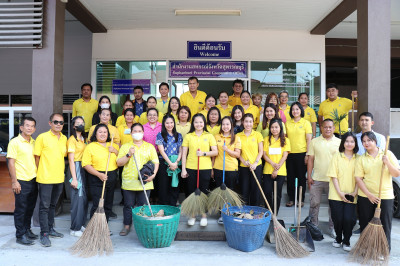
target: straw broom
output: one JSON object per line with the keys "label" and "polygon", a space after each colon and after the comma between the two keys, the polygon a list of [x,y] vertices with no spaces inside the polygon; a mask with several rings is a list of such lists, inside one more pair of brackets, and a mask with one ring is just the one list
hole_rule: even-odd
{"label": "straw broom", "polygon": [[[225,181],[225,164],[226,152],[224,149],[223,158],[223,178],[221,186],[215,189],[209,194],[208,203],[208,209],[210,214],[217,212],[222,209],[225,203],[229,202],[233,206],[237,206],[241,207],[243,203],[242,199],[241,198],[237,193],[226,186]],[[224,148],[225,146],[225,140],[224,142]]]}
{"label": "straw broom", "polygon": [[[385,233],[380,219],[381,209],[381,202],[379,201],[373,217],[367,226],[362,232],[359,239],[356,244],[353,248],[350,253],[350,260],[364,264],[387,264],[389,259],[389,247]],[[382,166],[379,189],[379,194],[378,198],[381,199],[382,182],[385,165],[383,164]],[[386,155],[388,149],[390,138],[388,135],[384,154]]]}
{"label": "straw broom", "polygon": [[[113,250],[112,242],[110,237],[110,233],[104,210],[104,197],[105,187],[106,181],[103,181],[103,185],[102,192],[98,207],[88,224],[82,235],[78,240],[70,249],[72,254],[78,254],[82,257],[89,257],[97,255],[97,254],[102,255],[105,253],[108,255],[112,254]],[[111,153],[109,151],[106,168],[105,175],[107,175]],[[111,141],[111,147],[113,144],[113,135]]]}
{"label": "straw broom", "polygon": [[278,221],[269,204],[264,193],[260,184],[253,170],[250,169],[264,199],[269,211],[271,212],[276,242],[276,252],[279,257],[288,258],[301,258],[309,255],[309,252],[302,247]]}
{"label": "straw broom", "polygon": [[200,157],[198,157],[197,179],[197,186],[196,190],[183,201],[181,205],[181,212],[184,214],[189,217],[193,217],[201,214],[206,213],[207,203],[208,197],[204,193],[200,191],[199,186],[199,167]]}

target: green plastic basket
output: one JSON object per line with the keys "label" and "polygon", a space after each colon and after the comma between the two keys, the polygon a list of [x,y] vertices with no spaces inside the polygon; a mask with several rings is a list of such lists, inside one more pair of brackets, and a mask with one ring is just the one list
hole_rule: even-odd
{"label": "green plastic basket", "polygon": [[[165,205],[151,205],[152,210],[155,215],[159,210],[163,209],[166,216],[154,218],[137,215],[141,210],[142,207],[137,207],[132,210],[133,222],[137,236],[140,241],[144,247],[149,248],[159,248],[166,247],[170,246],[176,235],[178,228],[180,216],[180,209],[176,207]],[[148,206],[145,206],[144,213],[150,217],[150,212]]]}

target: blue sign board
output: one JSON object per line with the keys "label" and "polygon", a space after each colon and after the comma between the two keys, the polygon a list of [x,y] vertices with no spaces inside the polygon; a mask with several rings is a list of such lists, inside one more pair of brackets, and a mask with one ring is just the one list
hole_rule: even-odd
{"label": "blue sign board", "polygon": [[112,80],[112,94],[133,94],[133,90],[136,86],[140,86],[143,88],[144,94],[150,94],[150,90],[151,80],[149,79],[120,79],[116,79]]}
{"label": "blue sign board", "polygon": [[228,59],[232,59],[232,41],[187,41],[187,58],[209,58]]}
{"label": "blue sign board", "polygon": [[195,76],[199,78],[247,78],[247,61],[193,61],[189,60],[187,61],[170,61],[169,73],[169,77],[174,78],[181,78]]}

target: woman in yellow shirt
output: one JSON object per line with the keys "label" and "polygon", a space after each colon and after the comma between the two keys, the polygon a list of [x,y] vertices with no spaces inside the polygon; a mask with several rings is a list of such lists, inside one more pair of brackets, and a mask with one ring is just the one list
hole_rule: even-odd
{"label": "woman in yellow shirt", "polygon": [[331,216],[333,221],[336,237],[332,245],[337,248],[341,247],[346,251],[351,251],[350,241],[352,230],[356,222],[356,202],[355,198],[357,194],[358,188],[354,175],[355,165],[358,149],[357,138],[353,133],[349,132],[342,136],[341,143],[339,147],[339,152],[334,155],[328,169],[327,174],[330,178],[329,187],[329,204],[331,212]]}
{"label": "woman in yellow shirt", "polygon": [[[131,100],[130,99],[126,99],[123,105],[123,111],[122,115],[118,117],[115,127],[117,127],[117,129],[120,125],[124,125],[125,123],[125,117],[124,117],[126,109],[131,109],[135,110],[135,106]],[[139,117],[135,115],[135,111],[134,113],[134,118],[135,122],[138,122],[139,118]]]}
{"label": "woman in yellow shirt", "polygon": [[216,103],[216,98],[212,95],[210,94],[209,93],[205,99],[205,106],[204,110],[200,111],[199,113],[203,114],[206,119],[207,119],[209,110],[213,107],[215,107]]}
{"label": "woman in yellow shirt", "polygon": [[129,108],[124,111],[124,124],[120,125],[118,128],[119,135],[121,139],[120,147],[121,146],[126,143],[128,143],[132,141],[131,132],[131,126],[135,123],[137,123],[138,122],[134,119],[138,117],[139,116],[135,116],[135,112],[133,108]]}
{"label": "woman in yellow shirt", "polygon": [[211,107],[207,115],[207,131],[213,135],[213,136],[219,133],[220,132],[221,124],[221,116],[220,112],[218,108],[214,106],[215,107]]}
{"label": "woman in yellow shirt", "polygon": [[264,140],[264,148],[263,157],[266,162],[264,166],[263,175],[263,189],[269,203],[273,204],[273,192],[274,182],[277,182],[277,214],[279,211],[282,194],[282,188],[287,175],[286,166],[286,161],[287,157],[290,152],[290,141],[285,136],[283,129],[283,124],[281,118],[275,118],[270,121],[269,128],[269,135]]}
{"label": "woman in yellow shirt", "polygon": [[298,100],[301,104],[304,110],[305,115],[304,118],[310,122],[312,127],[313,137],[314,139],[316,136],[316,127],[317,119],[315,111],[310,107],[308,105],[309,101],[309,97],[308,93],[304,92],[303,92],[299,94]]}
{"label": "woman in yellow shirt", "polygon": [[71,188],[70,192],[71,204],[71,220],[70,235],[80,237],[82,234],[82,228],[85,224],[86,220],[88,207],[87,196],[85,187],[86,183],[86,174],[82,166],[82,158],[86,145],[84,141],[83,133],[85,129],[85,123],[83,117],[77,116],[71,120],[71,136],[67,142],[67,147],[69,166],[67,174],[67,179],[71,181]]}
{"label": "woman in yellow shirt", "polygon": [[181,134],[182,136],[183,139],[190,130],[191,124],[190,125],[191,117],[191,112],[189,107],[185,106],[181,106],[178,111],[178,118],[179,122],[177,123],[176,128],[177,132]]}
{"label": "woman in yellow shirt", "polygon": [[167,113],[171,114],[174,118],[175,119],[175,123],[178,123],[178,111],[181,106],[180,101],[178,97],[175,96],[170,98],[168,106],[168,111]]}
{"label": "woman in yellow shirt", "polygon": [[[156,109],[157,104],[157,100],[154,96],[150,96],[149,98],[148,96],[146,103],[147,107],[146,112],[144,112],[140,115],[139,122],[140,124],[144,125],[148,123],[149,122],[147,118],[148,115],[147,112],[150,108]],[[161,124],[164,114],[161,112],[157,111],[158,113],[158,122],[160,122]]]}
{"label": "woman in yellow shirt", "polygon": [[[197,169],[199,169],[199,188],[203,193],[208,194],[209,184],[211,178],[212,164],[211,157],[217,156],[218,152],[214,136],[206,131],[206,124],[205,117],[199,113],[193,116],[190,132],[185,137],[182,144],[182,178],[187,178],[188,190],[189,195],[195,191],[197,184]],[[207,216],[204,212],[200,222],[200,226],[207,226]],[[190,217],[188,220],[188,225],[194,225],[195,221],[195,217]],[[199,159],[199,165],[197,164]]]}
{"label": "woman in yellow shirt", "polygon": [[[88,179],[89,189],[92,196],[93,205],[90,211],[90,217],[92,217],[98,206],[102,191],[103,184],[104,180],[106,182],[104,196],[104,208],[107,220],[108,222],[112,210],[115,186],[117,179],[117,166],[116,159],[118,154],[119,146],[115,143],[111,146],[111,140],[110,133],[107,126],[104,124],[97,124],[91,137],[91,143],[87,145],[83,154],[82,165],[88,173]],[[109,151],[111,154],[109,162],[107,175],[105,174]]]}
{"label": "woman in yellow shirt", "polygon": [[288,156],[287,161],[287,193],[289,197],[289,202],[285,203],[288,208],[294,205],[295,195],[295,178],[298,178],[298,186],[302,186],[302,200],[304,203],[304,199],[306,190],[306,176],[308,156],[306,155],[312,136],[312,130],[310,122],[304,119],[304,110],[299,102],[296,102],[291,105],[289,114],[291,118],[286,123],[286,132],[291,144],[291,152]]}
{"label": "woman in yellow shirt", "polygon": [[[272,92],[267,95],[265,103],[265,107],[268,104],[274,104],[276,107],[276,112],[281,119],[283,123],[286,123],[287,119],[285,114],[284,111],[279,108],[278,101],[278,96],[276,93]],[[260,120],[261,122],[261,119]]]}
{"label": "woman in yellow shirt", "polygon": [[215,106],[220,110],[222,118],[226,116],[231,116],[233,106],[232,108],[232,106],[228,104],[229,96],[227,92],[225,91],[221,91],[218,98],[219,102],[219,104]]}
{"label": "woman in yellow shirt", "polygon": [[[358,195],[357,206],[359,217],[360,230],[363,231],[374,215],[376,205],[380,200],[381,204],[381,213],[380,217],[387,239],[390,249],[391,245],[391,228],[393,213],[393,209],[394,199],[392,177],[400,176],[400,167],[397,159],[391,151],[387,151],[387,155],[384,155],[384,152],[377,147],[377,140],[375,134],[370,131],[361,134],[361,140],[366,152],[357,159],[355,169],[355,177],[359,188]],[[379,189],[382,167],[384,167],[383,173],[381,197],[379,199]]]}
{"label": "woman in yellow shirt", "polygon": [[253,125],[253,129],[256,129],[259,123],[260,113],[260,112],[259,108],[251,103],[251,96],[249,92],[247,91],[243,91],[241,94],[242,108],[243,106],[244,112],[245,114],[249,113],[253,115],[254,121]]}
{"label": "woman in yellow shirt", "polygon": [[[276,106],[273,104],[266,104],[263,111],[264,111],[262,118],[262,122],[260,122],[257,128],[257,131],[261,133],[263,136],[263,138],[267,138],[265,137],[269,136],[269,124],[272,119],[280,119],[278,114],[276,111]],[[286,134],[286,129],[283,123],[282,122],[283,130],[284,134]]]}
{"label": "woman in yellow shirt", "polygon": [[262,175],[262,167],[261,158],[263,154],[263,139],[261,133],[257,132],[253,130],[254,119],[252,114],[244,114],[244,128],[243,132],[237,134],[236,137],[240,138],[241,143],[242,147],[241,154],[239,158],[240,162],[239,171],[239,182],[241,189],[243,199],[246,205],[259,206],[260,202],[260,192],[256,182],[251,172],[252,169],[261,183]]}

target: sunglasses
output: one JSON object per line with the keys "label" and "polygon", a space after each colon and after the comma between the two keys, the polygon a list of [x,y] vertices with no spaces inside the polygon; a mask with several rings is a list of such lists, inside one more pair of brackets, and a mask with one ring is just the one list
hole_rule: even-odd
{"label": "sunglasses", "polygon": [[51,122],[56,125],[64,125],[64,121],[60,121],[54,120]]}

